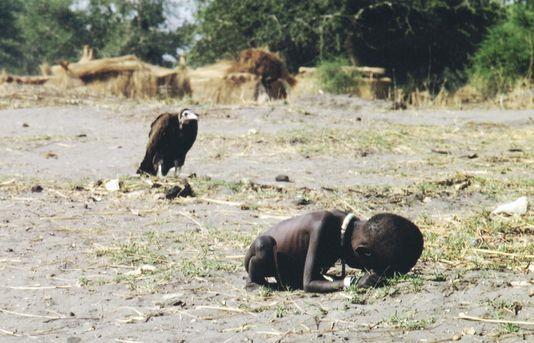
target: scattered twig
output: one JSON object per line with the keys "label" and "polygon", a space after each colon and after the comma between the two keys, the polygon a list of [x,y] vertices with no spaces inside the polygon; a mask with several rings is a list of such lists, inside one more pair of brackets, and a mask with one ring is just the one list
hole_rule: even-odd
{"label": "scattered twig", "polygon": [[61,197],[65,199],[68,199],[68,197],[64,194],[56,190],[52,189],[50,189],[50,191]]}
{"label": "scattered twig", "polygon": [[200,222],[195,219],[189,214],[183,211],[177,211],[177,213],[185,217],[191,221],[195,224],[203,231],[207,230],[206,229]]}
{"label": "scattered twig", "polygon": [[340,197],[339,196],[339,200],[344,203],[347,207],[351,209],[351,210],[354,214],[355,215],[359,218],[365,218],[365,216],[361,213],[354,207],[351,205],[345,200]]}
{"label": "scattered twig", "polygon": [[273,331],[256,331],[257,334],[274,335],[276,336],[283,335],[285,334],[283,332]]}
{"label": "scattered twig", "polygon": [[0,183],[0,186],[4,186],[9,185],[15,182],[16,180],[17,179],[13,179]]}
{"label": "scattered twig", "polygon": [[303,314],[310,314],[304,310],[292,299],[290,299],[291,301],[299,311]]}
{"label": "scattered twig", "polygon": [[520,325],[534,325],[534,322],[518,321],[509,320],[493,319],[489,319],[478,317],[473,316],[469,316],[463,313],[459,313],[458,318],[461,319],[475,321],[491,323],[509,324]]}
{"label": "scattered twig", "polygon": [[242,203],[226,201],[222,200],[207,198],[203,197],[199,197],[198,200],[201,200],[207,202],[224,205],[235,206],[240,207],[243,205]]}
{"label": "scattered twig", "polygon": [[449,155],[450,153],[449,151],[440,149],[438,149],[434,148],[430,150],[434,153],[446,155]]}
{"label": "scattered twig", "polygon": [[204,309],[210,309],[223,311],[234,312],[250,314],[251,315],[255,316],[257,315],[253,313],[248,311],[237,308],[229,307],[209,306],[197,306],[196,308],[197,310]]}
{"label": "scattered twig", "polygon": [[529,259],[534,259],[534,255],[523,255],[512,253],[508,253],[494,250],[490,250],[486,249],[475,248],[474,251],[481,253],[488,254],[500,255],[514,257]]}
{"label": "scattered twig", "polygon": [[3,288],[18,290],[36,290],[55,289],[63,289],[75,287],[76,286],[70,285],[60,285],[56,286],[3,286]]}
{"label": "scattered twig", "polygon": [[16,333],[16,332],[3,329],[0,328],[0,332],[5,334],[8,335],[12,336],[21,337],[25,335],[19,334]]}
{"label": "scattered twig", "polygon": [[46,323],[57,320],[98,320],[101,318],[91,317],[85,317],[67,316],[63,316],[59,315],[55,316],[48,316],[32,314],[17,312],[4,309],[0,308],[0,312],[7,314],[9,314],[22,317],[35,318],[39,318],[46,319],[44,322]]}
{"label": "scattered twig", "polygon": [[10,314],[23,317],[38,318],[51,319],[55,319],[60,318],[62,317],[52,316],[47,316],[31,314],[17,312],[4,309],[1,309],[0,307],[0,312],[7,313],[5,314]]}

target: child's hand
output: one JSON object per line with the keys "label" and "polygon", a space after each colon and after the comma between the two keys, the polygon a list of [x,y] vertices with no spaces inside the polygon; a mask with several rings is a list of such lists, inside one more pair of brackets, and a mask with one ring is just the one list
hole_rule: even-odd
{"label": "child's hand", "polygon": [[363,276],[358,279],[356,283],[357,286],[363,288],[377,287],[381,285],[385,280],[386,279],[384,276],[377,274],[374,272],[366,272]]}

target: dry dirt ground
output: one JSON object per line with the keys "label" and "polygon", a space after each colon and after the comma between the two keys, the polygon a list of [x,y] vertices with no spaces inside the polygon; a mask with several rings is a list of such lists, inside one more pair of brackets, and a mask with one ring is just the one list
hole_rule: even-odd
{"label": "dry dirt ground", "polygon": [[[30,341],[63,342],[156,342],[325,341],[412,341],[433,342],[455,340],[473,342],[533,340],[533,252],[534,222],[532,210],[520,217],[499,217],[488,213],[498,204],[534,194],[534,112],[487,109],[453,110],[444,109],[389,111],[387,102],[366,102],[351,97],[323,95],[257,106],[214,106],[206,104],[186,104],[201,113],[199,135],[182,171],[196,193],[194,197],[165,200],[165,190],[181,181],[172,177],[161,180],[135,177],[134,172],[143,155],[150,122],[162,111],[179,109],[185,104],[166,101],[135,101],[76,93],[70,94],[0,85],[0,272],[0,341],[5,342]],[[324,207],[352,210],[366,216],[387,210],[412,218],[425,234],[425,252],[413,272],[377,289],[362,291],[356,289],[325,295],[306,294],[299,291],[272,292],[266,289],[249,293],[243,289],[245,273],[242,263],[244,251],[256,235],[284,218]],[[119,178],[121,187],[119,191],[106,191],[106,181]],[[277,174],[288,174],[290,182],[274,182]]]}

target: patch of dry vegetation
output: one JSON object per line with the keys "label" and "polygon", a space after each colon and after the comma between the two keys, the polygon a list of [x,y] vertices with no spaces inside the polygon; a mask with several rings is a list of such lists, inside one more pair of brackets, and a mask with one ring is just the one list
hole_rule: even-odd
{"label": "patch of dry vegetation", "polygon": [[[534,130],[531,126],[517,127],[511,127],[504,125],[488,125],[471,123],[458,127],[418,126],[397,124],[369,129],[364,129],[356,127],[319,129],[315,127],[282,131],[275,133],[254,132],[241,135],[230,135],[202,134],[199,138],[203,145],[211,146],[218,155],[222,146],[227,151],[239,150],[244,154],[298,154],[306,156],[345,155],[359,156],[371,153],[401,153],[405,155],[414,155],[418,153],[427,153],[433,150],[444,155],[456,154],[458,158],[478,150],[489,150],[494,147],[504,144],[510,148],[521,146],[526,154],[533,154],[531,146],[534,146]],[[528,160],[531,155],[523,157]]]}

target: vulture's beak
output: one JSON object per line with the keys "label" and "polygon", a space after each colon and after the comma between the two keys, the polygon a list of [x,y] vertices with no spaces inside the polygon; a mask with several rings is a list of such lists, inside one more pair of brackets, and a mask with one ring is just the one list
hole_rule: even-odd
{"label": "vulture's beak", "polygon": [[199,119],[199,115],[194,112],[190,110],[185,110],[182,114],[183,121],[198,121]]}

